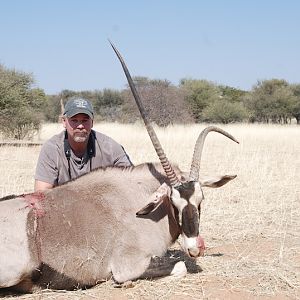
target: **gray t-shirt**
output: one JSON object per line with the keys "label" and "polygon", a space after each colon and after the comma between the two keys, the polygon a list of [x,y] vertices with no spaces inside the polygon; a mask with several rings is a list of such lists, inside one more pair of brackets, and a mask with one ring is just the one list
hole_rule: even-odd
{"label": "gray t-shirt", "polygon": [[115,166],[120,167],[131,166],[132,164],[123,147],[111,138],[101,133],[93,131],[95,134],[95,154],[90,158],[86,152],[82,158],[78,158],[71,150],[71,155],[68,163],[64,148],[65,130],[59,134],[54,136],[43,144],[36,167],[35,179],[41,181],[49,183],[55,186],[60,185],[70,180],[69,173],[69,163],[70,167],[71,178],[74,179],[97,168],[101,167],[102,168]]}

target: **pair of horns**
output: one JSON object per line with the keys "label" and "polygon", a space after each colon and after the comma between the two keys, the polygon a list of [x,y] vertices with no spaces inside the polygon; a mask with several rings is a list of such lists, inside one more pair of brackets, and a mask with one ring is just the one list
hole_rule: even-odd
{"label": "pair of horns", "polygon": [[[171,165],[166,156],[150,121],[147,115],[145,110],[130,74],[126,65],[120,53],[115,46],[111,41],[109,41],[121,64],[127,79],[129,85],[145,125],[150,138],[157,154],[159,158],[161,164],[172,186],[176,187],[181,185],[181,183],[177,177],[174,170]],[[217,127],[213,126],[209,126],[202,131],[199,136],[196,142],[190,170],[189,181],[198,181],[199,177],[200,165],[201,158],[204,142],[206,137],[209,132],[214,131],[220,133],[234,141],[238,143],[238,141],[231,135],[225,131]]]}

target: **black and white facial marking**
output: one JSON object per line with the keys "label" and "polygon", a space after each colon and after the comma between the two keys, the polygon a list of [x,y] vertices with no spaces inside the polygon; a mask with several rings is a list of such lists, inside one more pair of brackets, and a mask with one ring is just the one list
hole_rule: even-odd
{"label": "black and white facial marking", "polygon": [[192,181],[188,181],[181,184],[181,185],[172,189],[172,201],[175,206],[178,210],[181,217],[181,224],[183,243],[183,247],[186,252],[191,256],[195,257],[199,255],[199,250],[197,244],[197,238],[199,234],[200,207],[201,202],[203,198],[203,193],[199,182]]}

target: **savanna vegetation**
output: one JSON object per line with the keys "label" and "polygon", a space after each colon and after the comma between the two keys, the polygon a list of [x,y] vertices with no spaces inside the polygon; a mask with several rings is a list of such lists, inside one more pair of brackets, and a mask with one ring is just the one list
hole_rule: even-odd
{"label": "savanna vegetation", "polygon": [[[182,256],[188,266],[189,274],[181,280],[159,279],[154,281],[144,280],[135,282],[132,288],[115,289],[112,279],[102,283],[92,289],[72,292],[43,290],[31,295],[18,296],[13,299],[219,299],[300,299],[300,247],[299,243],[300,217],[300,176],[300,132],[297,124],[290,124],[293,118],[300,125],[300,84],[290,84],[283,79],[270,79],[257,82],[249,92],[227,86],[223,86],[201,79],[184,79],[176,86],[165,80],[136,77],[134,79],[149,114],[168,157],[183,169],[188,171],[196,138],[206,123],[221,123],[223,128],[232,134],[241,142],[239,146],[219,135],[210,134],[205,143],[201,167],[202,174],[213,176],[217,174],[238,174],[237,179],[220,189],[206,189],[200,224],[200,232],[206,242],[207,249],[204,256],[192,261],[181,255],[179,243],[169,250],[175,255]],[[135,164],[158,160],[144,127],[136,122],[140,117],[127,86],[122,91],[108,89],[89,91],[75,91],[63,90],[57,95],[46,95],[43,90],[35,87],[33,76],[0,66],[0,138],[29,139],[42,143],[63,128],[57,122],[61,112],[61,101],[66,102],[72,95],[87,97],[93,104],[96,112],[95,129],[112,137],[123,145]],[[0,146],[0,197],[12,194],[21,194],[33,191],[33,177],[40,146],[29,147]]]}
{"label": "savanna vegetation", "polygon": [[[134,81],[143,100],[146,109],[152,121],[160,126],[166,126],[171,124],[214,123],[226,124],[239,122],[289,124],[293,118],[300,125],[300,84],[289,84],[285,79],[273,79],[258,81],[250,91],[244,91],[233,87],[220,85],[203,79],[182,79],[176,87],[166,79],[152,79],[145,77],[134,77]],[[42,122],[56,122],[61,112],[61,100],[64,104],[70,97],[81,96],[90,100],[93,104],[96,114],[96,121],[127,123],[133,123],[141,118],[127,86],[122,90],[107,89],[88,91],[80,91],[62,90],[58,95],[46,95],[42,89],[35,87],[33,75],[6,68],[0,64],[0,131],[5,137],[17,139],[29,138],[39,129]]]}

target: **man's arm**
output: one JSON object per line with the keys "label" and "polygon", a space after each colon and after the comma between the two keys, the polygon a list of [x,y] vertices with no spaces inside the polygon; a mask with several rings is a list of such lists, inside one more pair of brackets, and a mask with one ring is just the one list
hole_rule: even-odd
{"label": "man's arm", "polygon": [[121,167],[126,167],[133,166],[133,164],[130,159],[124,148],[121,145],[121,147],[123,151],[123,153],[117,158],[118,159],[114,161],[114,166]]}
{"label": "man's arm", "polygon": [[57,158],[57,148],[55,143],[50,139],[42,146],[37,163],[36,168],[35,174],[34,191],[42,191],[53,188],[57,183],[58,172],[57,163],[58,159]]}
{"label": "man's arm", "polygon": [[53,188],[55,186],[49,183],[38,180],[35,180],[34,189],[35,193],[37,191],[42,191]]}

